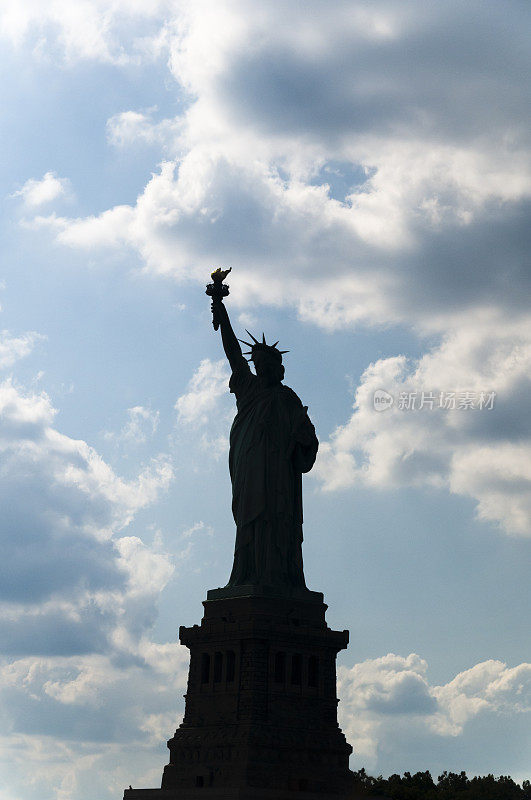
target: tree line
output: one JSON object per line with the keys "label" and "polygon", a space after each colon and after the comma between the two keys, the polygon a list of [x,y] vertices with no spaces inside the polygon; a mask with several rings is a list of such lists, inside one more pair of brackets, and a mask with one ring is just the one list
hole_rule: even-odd
{"label": "tree line", "polygon": [[531,800],[531,784],[529,780],[524,780],[521,786],[508,776],[500,776],[496,778],[491,775],[468,778],[465,772],[456,773],[444,771],[435,782],[429,771],[414,773],[406,772],[402,775],[394,774],[387,778],[370,776],[362,769],[353,773],[353,797],[361,795],[386,797],[392,800]]}

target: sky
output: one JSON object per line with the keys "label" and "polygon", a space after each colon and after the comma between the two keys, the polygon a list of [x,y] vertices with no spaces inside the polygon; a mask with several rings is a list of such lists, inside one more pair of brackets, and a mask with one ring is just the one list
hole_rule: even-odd
{"label": "sky", "polygon": [[339,721],[355,751],[350,766],[373,774],[423,770],[531,777],[531,702],[529,545],[531,535],[530,92],[529,5],[523,1],[343,0],[261,0],[3,0],[0,9],[1,182],[0,444],[1,494],[0,623],[0,775],[3,800],[104,800],[121,797],[124,786],[159,786],[169,739],[182,718],[189,652],[177,642],[178,626],[199,623],[207,590],[227,583],[234,543],[227,461],[228,431],[235,410],[219,335],[213,331],[205,286],[213,267],[232,267],[227,306],[238,336],[246,329],[281,342],[288,384],[308,407],[320,440],[319,460],[304,480],[304,560],[308,586],[325,593],[330,627],[350,630],[350,646],[338,656]]}

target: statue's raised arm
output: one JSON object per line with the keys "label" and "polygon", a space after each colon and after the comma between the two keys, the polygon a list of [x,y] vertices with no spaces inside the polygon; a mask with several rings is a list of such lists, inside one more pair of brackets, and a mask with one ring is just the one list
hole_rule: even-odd
{"label": "statue's raised arm", "polygon": [[233,372],[242,366],[247,364],[242,352],[239,342],[233,331],[228,314],[223,301],[220,299],[212,301],[212,305],[213,321],[218,323],[221,330],[222,342],[225,353]]}
{"label": "statue's raised arm", "polygon": [[221,329],[222,340],[225,353],[233,372],[243,365],[247,363],[243,357],[240,345],[237,338],[234,333],[227,311],[223,302],[223,298],[229,294],[229,287],[222,282],[232,269],[224,270],[218,269],[211,273],[212,283],[207,286],[206,292],[212,299],[211,308],[213,316],[213,326],[215,330]]}

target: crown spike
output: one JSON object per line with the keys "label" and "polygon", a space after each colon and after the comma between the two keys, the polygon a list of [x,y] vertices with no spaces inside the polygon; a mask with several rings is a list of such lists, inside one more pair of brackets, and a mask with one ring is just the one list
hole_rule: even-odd
{"label": "crown spike", "polygon": [[291,352],[288,350],[284,350],[286,351],[277,351],[281,354],[285,354]]}
{"label": "crown spike", "polygon": [[262,344],[266,344],[265,334],[263,331],[262,336]]}
{"label": "crown spike", "polygon": [[259,341],[255,338],[253,334],[251,333],[246,329],[245,329],[248,334],[253,340],[255,344],[259,344]]}
{"label": "crown spike", "polygon": [[275,346],[276,348],[277,343],[278,345],[279,340],[278,340],[272,345],[270,346],[274,348]]}
{"label": "crown spike", "polygon": [[241,339],[238,339],[238,341],[252,348],[253,346],[253,344]]}

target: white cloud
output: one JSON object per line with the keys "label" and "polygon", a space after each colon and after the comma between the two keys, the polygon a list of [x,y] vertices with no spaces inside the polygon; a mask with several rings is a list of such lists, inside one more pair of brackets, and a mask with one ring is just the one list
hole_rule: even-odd
{"label": "white cloud", "polygon": [[178,398],[175,404],[179,422],[189,425],[205,425],[212,419],[218,416],[217,411],[221,398],[227,393],[229,374],[227,366],[224,360],[215,362],[204,358],[188,384],[186,392]]}
{"label": "white cloud", "polygon": [[156,552],[146,547],[138,537],[124,537],[117,540],[117,548],[120,555],[120,562],[128,574],[128,591],[134,595],[151,593],[156,596],[160,589],[165,586],[173,573],[173,567],[165,553]]}
{"label": "white cloud", "polygon": [[[166,758],[163,741],[171,736],[182,718],[179,698],[186,686],[188,651],[177,644],[141,646],[130,663],[117,663],[106,656],[88,656],[77,658],[22,659],[0,670],[3,687],[0,698],[4,721],[11,727],[10,736],[1,738],[3,758],[8,759],[9,769],[3,772],[7,791],[18,797],[27,792],[28,775],[32,776],[33,789],[45,797],[91,799],[95,791],[102,797],[115,797],[131,782],[135,785],[153,785],[152,780],[159,781]],[[55,723],[49,724],[51,713]]]}
{"label": "white cloud", "polygon": [[[321,446],[316,472],[326,489],[333,490],[362,482],[374,487],[423,486],[447,487],[452,492],[475,498],[480,519],[498,523],[510,534],[531,536],[531,432],[526,411],[531,393],[531,358],[530,323],[527,317],[502,322],[487,315],[471,320],[418,360],[409,363],[403,356],[379,360],[367,368],[356,391],[353,413],[348,422],[337,428],[330,440]],[[459,409],[459,393],[471,392],[478,403],[481,393],[496,392],[493,409]],[[382,412],[374,409],[374,393],[382,388],[393,396],[395,405]],[[440,393],[455,393],[457,408],[448,410],[438,407]],[[400,409],[400,396],[415,396],[417,410]],[[419,410],[423,395],[436,399]]]}
{"label": "white cloud", "polygon": [[213,533],[213,529],[210,525],[206,525],[203,521],[199,521],[189,528],[182,533],[182,537],[186,539],[190,539],[191,538],[196,539],[198,534],[206,534],[212,537]]}
{"label": "white cloud", "polygon": [[28,179],[21,189],[15,192],[12,196],[14,197],[21,196],[26,206],[31,209],[51,202],[62,196],[67,195],[70,191],[70,185],[68,179],[57,177],[54,172],[48,171],[41,180],[32,179]]}
{"label": "white cloud", "polygon": [[[480,26],[470,9],[449,6],[439,13],[428,13],[422,3],[388,3],[385,9],[368,9],[365,3],[337,3],[333,16],[316,2],[304,16],[299,7],[263,2],[259,16],[248,2],[222,2],[127,4],[84,3],[79,14],[106,39],[121,35],[121,57],[132,39],[114,23],[121,16],[152,18],[152,42],[169,52],[171,73],[188,95],[188,108],[177,119],[155,124],[146,111],[130,110],[115,115],[108,124],[112,142],[121,143],[137,138],[153,141],[162,138],[179,163],[177,179],[170,164],[150,182],[134,208],[117,207],[93,219],[56,221],[62,242],[89,247],[93,242],[117,245],[127,242],[139,250],[150,270],[179,277],[196,277],[221,257],[237,266],[240,283],[238,300],[263,297],[266,302],[300,302],[301,311],[315,313],[311,300],[319,289],[320,323],[332,326],[357,321],[408,320],[411,310],[403,291],[416,274],[442,270],[428,251],[434,237],[440,249],[456,238],[480,238],[479,225],[502,212],[513,218],[531,191],[531,173],[518,75],[525,74],[526,50],[513,45],[523,34],[516,12],[503,31],[484,14]],[[329,196],[330,175],[341,173],[346,180],[341,203]],[[500,261],[480,264],[486,291],[500,270]],[[418,296],[415,321],[434,314],[433,304]],[[32,19],[33,7],[26,3],[17,18]],[[493,48],[506,55],[499,63],[492,63]],[[52,17],[59,20],[63,4],[56,1]],[[267,270],[267,285],[259,284],[258,271]],[[67,12],[59,24],[70,31]],[[447,52],[449,30],[454,48]],[[27,29],[28,21],[10,27]]]}
{"label": "white cloud", "polygon": [[[0,386],[0,472],[2,476],[2,504],[6,510],[2,522],[5,532],[2,561],[6,570],[3,581],[3,597],[19,603],[24,596],[27,602],[42,601],[61,593],[63,586],[69,594],[106,585],[119,586],[124,579],[110,540],[114,534],[125,527],[139,510],[154,500],[160,491],[168,486],[172,478],[172,467],[165,456],[156,457],[134,480],[126,481],[116,475],[93,448],[83,441],[70,439],[53,427],[55,410],[46,394],[25,393],[10,381],[4,381]],[[17,538],[10,536],[17,529]]]}
{"label": "white cloud", "polygon": [[172,479],[172,467],[162,455],[130,481],[119,477],[87,443],[66,436],[53,427],[56,414],[48,395],[25,392],[11,381],[0,383],[0,461],[2,520],[0,623],[0,702],[2,723],[0,758],[6,798],[26,795],[29,774],[33,791],[48,798],[91,798],[96,786],[100,796],[111,796],[137,776],[140,780],[154,763],[164,764],[161,746],[178,722],[187,668],[187,650],[176,644],[160,644],[150,641],[160,593],[174,573],[174,559],[163,548],[160,535],[149,547],[138,537],[121,533],[138,511],[154,500]]}
{"label": "white cloud", "polygon": [[253,313],[247,312],[241,312],[238,316],[238,322],[242,327],[246,329],[253,328],[257,328],[259,324],[257,317]]}
{"label": "white cloud", "polygon": [[149,436],[154,434],[158,427],[160,415],[158,411],[152,411],[151,409],[140,406],[136,406],[128,410],[129,421],[123,430],[124,437],[128,439],[132,439],[138,442],[144,442]]}
{"label": "white cloud", "polygon": [[459,735],[467,721],[483,710],[507,714],[529,713],[531,709],[531,664],[524,663],[510,669],[501,661],[490,660],[476,665],[470,669],[457,675],[454,679],[444,686],[435,687],[434,691],[440,710],[430,723],[435,731],[444,735]]}
{"label": "white cloud", "polygon": [[152,112],[125,111],[112,116],[107,122],[107,136],[110,143],[118,147],[124,147],[138,142],[142,142],[149,145],[158,144],[165,147],[178,137],[181,125],[180,121],[175,119],[164,119],[158,122],[153,121]]}
{"label": "white cloud", "polygon": [[[52,229],[63,244],[83,248],[128,246],[138,250],[148,271],[180,280],[203,280],[214,262],[231,263],[238,278],[231,284],[233,301],[239,305],[263,303],[295,305],[303,318],[331,329],[359,322],[378,324],[411,322],[424,330],[441,332],[481,306],[524,308],[513,287],[524,279],[518,253],[512,253],[519,220],[525,213],[526,194],[521,192],[518,200],[504,201],[509,176],[500,174],[497,187],[476,201],[460,203],[461,194],[451,189],[456,180],[448,177],[449,153],[441,150],[433,170],[421,160],[418,175],[413,161],[422,145],[416,142],[391,154],[374,154],[373,164],[391,158],[362,188],[343,203],[329,197],[327,185],[317,186],[294,178],[282,180],[274,164],[249,158],[254,144],[249,142],[236,153],[226,153],[218,146],[195,145],[177,165],[167,161],[151,179],[134,206],[117,206],[97,216],[75,219],[41,216],[34,223]],[[425,199],[447,191],[445,219],[434,221],[435,205]],[[474,181],[483,179],[489,166],[481,161],[474,171]],[[500,288],[500,260],[504,257],[504,283]],[[495,154],[488,152],[483,160],[491,164]],[[460,258],[467,258],[467,269],[460,268]],[[494,207],[501,202],[501,213]]]}
{"label": "white cloud", "polygon": [[107,431],[104,433],[105,439],[120,441],[129,444],[143,444],[156,433],[159,424],[160,416],[159,412],[143,406],[135,406],[127,410],[127,420],[121,431],[117,434]]}
{"label": "white cloud", "polygon": [[137,0],[82,0],[72,3],[67,0],[52,0],[44,5],[40,0],[4,0],[0,14],[0,34],[16,47],[31,46],[35,57],[45,58],[59,53],[68,64],[89,59],[123,66],[155,54],[156,50],[153,42],[164,23],[164,13],[172,6],[165,0],[152,0],[148,3]]}
{"label": "white cloud", "polygon": [[[529,714],[531,710],[531,664],[524,663],[512,668],[499,661],[484,661],[461,673],[444,685],[431,685],[427,677],[428,667],[427,662],[414,653],[405,657],[389,654],[382,657],[361,662],[351,668],[338,667],[339,716],[341,725],[356,754],[356,761],[372,770],[377,765],[379,750],[392,747],[398,733],[413,743],[420,737],[427,741],[430,737],[459,737],[466,740],[466,724],[479,715],[508,715]],[[406,742],[406,746],[412,752],[414,748]]]}
{"label": "white cloud", "polygon": [[20,359],[30,354],[38,341],[42,341],[45,337],[38,333],[34,332],[27,332],[18,336],[14,336],[7,330],[0,331],[0,369],[5,369],[10,367]]}
{"label": "white cloud", "polygon": [[[508,228],[524,212],[531,188],[531,168],[521,126],[522,103],[509,100],[515,97],[514,70],[496,70],[493,82],[472,77],[473,101],[463,102],[446,55],[423,64],[428,40],[435,52],[450,28],[467,51],[467,35],[478,48],[475,26],[463,27],[470,15],[453,7],[438,15],[427,15],[418,4],[389,4],[385,12],[340,3],[332,16],[315,4],[304,22],[297,10],[265,2],[258,16],[243,2],[203,3],[182,6],[165,24],[172,72],[189,93],[190,104],[167,137],[166,145],[177,161],[166,163],[150,181],[134,207],[120,206],[84,220],[48,219],[61,241],[72,246],[132,246],[138,250],[150,271],[183,279],[201,279],[211,263],[231,263],[239,276],[232,295],[238,304],[263,302],[296,304],[303,316],[328,327],[390,320],[427,326],[448,324],[455,303],[474,309],[482,295],[499,304],[500,258]],[[118,140],[159,137],[161,130],[144,112],[131,110],[118,115],[109,123]],[[499,32],[485,23],[479,47],[491,54],[491,39],[500,47]],[[440,295],[430,292],[442,279],[451,290],[446,309],[440,309]],[[497,108],[502,99],[511,106],[484,126],[482,110]],[[340,201],[330,195],[330,176],[339,174],[345,185]],[[486,225],[500,244],[494,249],[484,242]],[[522,270],[511,256],[502,269],[514,273]],[[433,101],[434,82],[446,99],[442,105]],[[518,58],[510,40],[502,40],[512,59]],[[470,271],[481,278],[470,291]],[[316,64],[307,60],[310,41]],[[486,103],[478,95],[492,92]],[[300,117],[289,116],[296,105]],[[472,261],[461,268],[462,257]]]}

